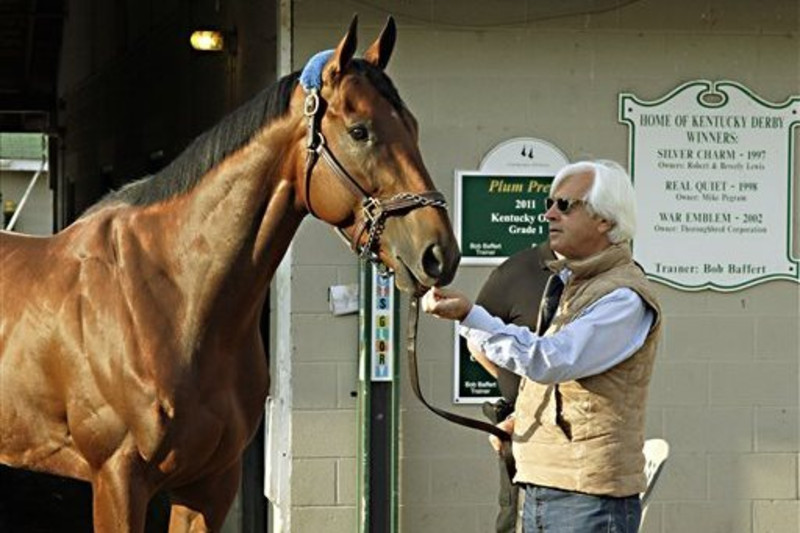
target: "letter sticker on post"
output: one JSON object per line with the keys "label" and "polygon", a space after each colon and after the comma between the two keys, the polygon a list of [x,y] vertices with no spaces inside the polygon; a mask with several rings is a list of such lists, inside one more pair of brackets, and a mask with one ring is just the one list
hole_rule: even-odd
{"label": "letter sticker on post", "polygon": [[394,274],[390,273],[380,273],[376,265],[371,265],[373,293],[371,315],[371,323],[372,327],[371,336],[372,355],[371,362],[371,381],[391,381],[394,374]]}

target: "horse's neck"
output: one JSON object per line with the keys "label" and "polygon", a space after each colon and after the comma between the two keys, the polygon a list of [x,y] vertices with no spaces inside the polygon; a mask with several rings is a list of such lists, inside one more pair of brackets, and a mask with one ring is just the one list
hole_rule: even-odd
{"label": "horse's neck", "polygon": [[287,141],[260,134],[249,144],[228,158],[209,173],[192,191],[174,202],[178,212],[164,213],[160,226],[172,228],[173,261],[177,262],[181,289],[188,304],[213,324],[216,313],[229,313],[231,309],[256,317],[272,276],[304,216],[295,206],[294,182],[288,179],[291,174],[284,152]]}

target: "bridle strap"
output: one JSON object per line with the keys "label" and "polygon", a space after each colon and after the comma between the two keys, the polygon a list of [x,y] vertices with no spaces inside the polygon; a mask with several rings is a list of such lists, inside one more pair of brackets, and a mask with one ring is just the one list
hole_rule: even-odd
{"label": "bridle strap", "polygon": [[318,120],[318,114],[321,105],[317,88],[308,89],[304,105],[304,114],[307,120],[306,145],[307,149],[304,180],[305,184],[305,203],[308,210],[314,217],[319,218],[313,208],[310,195],[311,191],[310,185],[312,171],[318,160],[319,156],[315,143],[317,142],[316,135],[319,129]]}
{"label": "bridle strap", "polygon": [[324,137],[321,132],[316,132],[319,138],[318,145],[316,149],[321,154],[323,159],[334,172],[339,179],[345,184],[353,195],[357,197],[365,198],[369,197],[369,193],[349,174],[339,162],[328,148]]}
{"label": "bridle strap", "polygon": [[306,205],[310,213],[315,217],[319,218],[313,209],[310,194],[311,173],[320,156],[339,179],[349,190],[355,196],[361,198],[369,197],[369,195],[342,166],[328,148],[324,137],[320,131],[309,129],[308,135],[317,137],[315,141],[309,144],[307,152],[306,163],[305,185],[306,195]]}
{"label": "bridle strap", "polygon": [[362,209],[365,215],[354,233],[353,240],[354,247],[360,240],[360,236],[370,224],[375,224],[387,217],[399,214],[406,211],[425,206],[446,207],[446,199],[439,191],[427,191],[422,193],[400,193],[385,201],[380,201],[373,198],[365,198],[362,203]]}
{"label": "bridle strap", "polygon": [[318,158],[318,153],[314,150],[307,150],[305,170],[305,205],[311,215],[317,218],[320,218],[314,210],[311,200],[310,193],[311,195],[310,183],[311,173],[315,165]]}
{"label": "bridle strap", "polygon": [[420,402],[437,415],[451,422],[473,429],[489,433],[501,440],[500,456],[504,461],[510,477],[513,481],[516,470],[511,449],[511,435],[494,425],[480,420],[474,419],[443,410],[432,405],[424,398],[419,383],[416,343],[419,314],[419,300],[418,296],[411,296],[409,303],[407,334],[407,356],[409,368],[409,376],[412,389]]}
{"label": "bridle strap", "polygon": [[420,207],[431,206],[445,208],[447,204],[443,195],[437,191],[428,191],[420,193],[400,193],[384,201],[369,197],[362,200],[362,216],[352,236],[350,243],[351,249],[358,253],[358,248],[361,243],[362,237],[367,232],[367,242],[363,245],[365,249],[371,249],[376,245],[383,230],[386,219],[391,216],[395,216],[407,211]]}

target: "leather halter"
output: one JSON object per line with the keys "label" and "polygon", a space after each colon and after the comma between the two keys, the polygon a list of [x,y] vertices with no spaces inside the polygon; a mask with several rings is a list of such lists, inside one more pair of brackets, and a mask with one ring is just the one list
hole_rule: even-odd
{"label": "leather halter", "polygon": [[[363,188],[339,162],[329,149],[320,128],[320,123],[323,113],[323,102],[317,88],[309,88],[307,92],[304,107],[304,114],[307,119],[308,128],[307,135],[307,151],[305,177],[305,203],[308,210],[313,216],[320,218],[313,209],[311,201],[311,179],[313,170],[320,157],[354,196],[361,199],[360,219],[349,241],[351,249],[363,259],[379,263],[378,252],[380,240],[387,218],[404,214],[415,209],[428,206],[446,209],[447,203],[443,194],[437,191],[427,191],[420,193],[403,192],[386,199],[376,198]],[[341,228],[337,228],[344,240],[349,240]],[[366,233],[366,243],[361,242]]]}

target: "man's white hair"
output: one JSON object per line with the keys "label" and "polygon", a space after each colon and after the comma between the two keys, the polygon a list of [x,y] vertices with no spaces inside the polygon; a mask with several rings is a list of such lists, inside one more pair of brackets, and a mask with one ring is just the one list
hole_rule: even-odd
{"label": "man's white hair", "polygon": [[556,175],[552,184],[551,191],[555,191],[564,179],[574,175],[588,173],[594,176],[592,186],[583,199],[590,212],[595,214],[612,223],[613,227],[608,234],[609,240],[614,243],[632,240],[636,230],[636,207],[634,190],[629,176],[623,167],[614,161],[606,160],[583,161],[570,164],[561,169]]}

